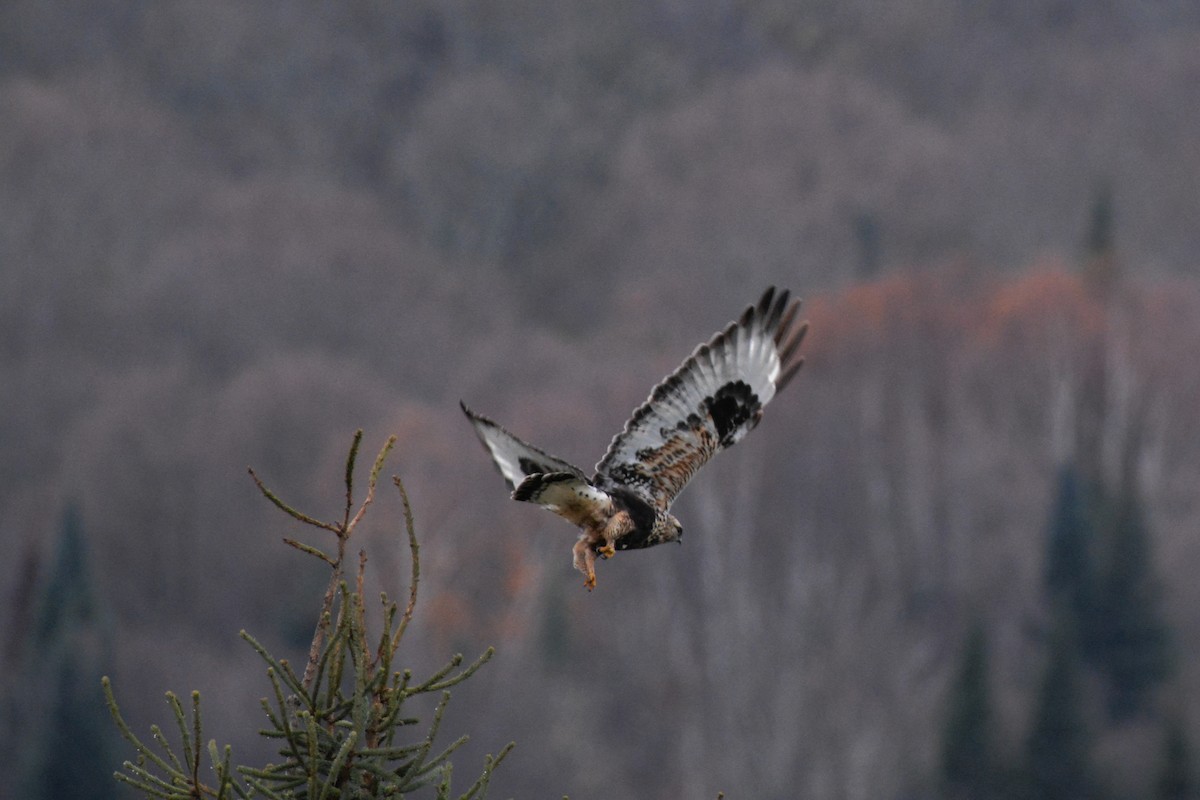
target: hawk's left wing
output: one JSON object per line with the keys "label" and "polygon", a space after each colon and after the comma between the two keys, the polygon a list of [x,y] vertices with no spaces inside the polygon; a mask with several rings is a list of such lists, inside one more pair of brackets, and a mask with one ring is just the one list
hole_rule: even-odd
{"label": "hawk's left wing", "polygon": [[736,321],[700,347],[672,374],[655,387],[645,404],[636,410],[596,468],[595,484],[604,489],[625,485],[664,512],[695,473],[718,451],[732,446],[757,425],[766,404],[790,381],[804,361],[795,356],[808,324],[803,322],[793,329],[800,301],[790,303],[788,290],[776,294],[773,286]]}
{"label": "hawk's left wing", "polygon": [[544,473],[571,473],[586,482],[586,477],[580,469],[521,440],[490,419],[472,412],[463,402],[459,404],[472,423],[480,440],[488,451],[511,490],[519,486],[527,476]]}

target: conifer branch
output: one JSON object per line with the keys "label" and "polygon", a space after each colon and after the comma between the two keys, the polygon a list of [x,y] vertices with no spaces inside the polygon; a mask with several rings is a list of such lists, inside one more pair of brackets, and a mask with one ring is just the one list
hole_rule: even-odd
{"label": "conifer branch", "polygon": [[335,787],[339,781],[344,766],[358,739],[358,731],[351,731],[338,750],[329,767],[329,774],[316,800],[325,800],[330,797],[330,791],[337,791]]}
{"label": "conifer branch", "polygon": [[449,699],[449,693],[445,692],[434,711],[433,718],[429,733],[423,742],[404,774],[411,779],[419,777],[438,730]]}
{"label": "conifer branch", "polygon": [[301,512],[286,504],[265,485],[252,468],[248,468],[249,473],[261,493],[276,506],[289,515],[301,522],[337,533],[338,526],[320,521]]}
{"label": "conifer branch", "polygon": [[396,443],[396,436],[392,435],[388,438],[376,459],[369,475],[367,494],[355,517],[345,526],[347,535],[359,522],[373,501],[379,475],[382,469],[387,456]]}
{"label": "conifer branch", "polygon": [[332,608],[337,587],[341,580],[341,563],[344,551],[344,538],[338,537],[338,556],[331,564],[333,571],[323,599],[318,623],[310,647],[308,659],[303,680],[303,685],[306,691],[311,689],[314,684],[315,674],[317,663],[320,659],[321,649],[328,631],[333,622],[332,617]]}
{"label": "conifer branch", "polygon": [[515,742],[509,742],[496,756],[489,755],[485,756],[484,768],[482,773],[472,786],[468,788],[467,792],[460,796],[459,800],[473,800],[477,797],[483,797],[486,792],[493,771],[504,759],[515,746]]}
{"label": "conifer branch", "polygon": [[409,543],[411,558],[411,571],[409,600],[399,625],[393,638],[391,648],[391,655],[393,659],[415,610],[420,573],[419,564],[419,547],[415,532],[415,527],[411,505],[406,490],[399,476],[393,476],[393,481],[400,495],[404,513],[405,527]]}
{"label": "conifer branch", "polygon": [[308,554],[318,558],[331,566],[335,566],[335,560],[316,547],[302,543],[290,538],[284,537],[283,542],[288,545]]}
{"label": "conifer branch", "polygon": [[363,436],[363,432],[361,428],[356,431],[349,451],[345,468],[345,485],[346,491],[344,512],[342,526],[343,530],[349,529],[350,516],[353,505],[353,475],[359,449]]}
{"label": "conifer branch", "polygon": [[[494,648],[489,647],[477,660],[457,674],[444,679],[435,681],[429,684],[427,691],[435,691],[449,688],[465,680],[475,673],[482,666],[489,661],[494,654]],[[458,661],[455,665],[461,664],[462,656],[457,654]]]}
{"label": "conifer branch", "polygon": [[[152,725],[150,729],[152,739],[164,752],[176,770],[182,772],[184,767],[174,753],[158,725]],[[171,697],[169,692],[166,697]]]}
{"label": "conifer branch", "polygon": [[166,698],[177,724],[185,762],[181,762],[158,726],[151,726],[152,739],[166,753],[166,760],[135,735],[123,718],[111,689],[111,683],[106,675],[101,681],[107,707],[122,736],[134,747],[138,757],[138,764],[126,761],[122,764],[128,774],[117,772],[114,777],[148,796],[166,798],[170,800],[191,800],[195,798],[212,797],[225,800],[233,790],[239,797],[245,797],[244,793],[237,791],[229,781],[221,778],[220,762],[215,759],[216,749],[215,742],[208,748],[220,781],[217,789],[204,785],[199,778],[199,767],[202,751],[202,724],[199,712],[199,692],[193,692],[193,712],[192,725],[188,725],[185,712],[176,695],[168,691]]}
{"label": "conifer branch", "polygon": [[228,744],[224,748],[223,756],[219,757],[215,740],[210,740],[208,746],[210,760],[215,766],[219,781],[217,793],[219,797],[226,796],[232,791],[242,798],[248,798],[247,794],[233,781],[233,774],[230,768],[232,756],[232,748]]}
{"label": "conifer branch", "polygon": [[[198,708],[198,693],[193,692],[193,730],[189,733],[185,712],[178,698],[173,692],[168,692],[166,696],[176,722],[179,733],[186,771],[191,776],[193,787],[199,784],[198,775],[200,740],[200,722]],[[177,770],[182,771],[178,760],[170,750],[165,739],[156,730],[156,737],[167,751]]]}
{"label": "conifer branch", "polygon": [[[173,766],[168,764],[146,747],[127,724],[120,712],[111,688],[111,682],[107,675],[101,678],[107,707],[122,737],[133,745],[140,758],[147,758],[165,772],[172,772]],[[127,766],[134,767],[130,762],[124,762]],[[177,759],[174,764],[179,765]]]}
{"label": "conifer branch", "polygon": [[356,637],[359,641],[361,650],[360,655],[360,662],[363,666],[363,672],[367,671],[367,665],[370,660],[369,644],[366,634],[365,601],[365,571],[367,558],[365,550],[359,550],[359,564],[356,579],[356,593],[352,606],[356,616],[356,626],[362,636]]}

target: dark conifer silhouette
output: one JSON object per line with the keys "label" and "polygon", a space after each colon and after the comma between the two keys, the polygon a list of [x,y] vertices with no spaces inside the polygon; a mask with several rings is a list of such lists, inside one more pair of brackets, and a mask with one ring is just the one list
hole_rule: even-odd
{"label": "dark conifer silhouette", "polygon": [[1068,620],[1060,620],[1051,637],[1048,657],[1036,702],[1031,730],[1026,742],[1024,774],[1028,796],[1040,800],[1086,800],[1092,797],[1095,786],[1091,763],[1092,734],[1086,720],[1082,674],[1075,634]]}
{"label": "dark conifer silhouette", "polygon": [[988,674],[988,652],[985,629],[979,622],[972,627],[966,642],[957,678],[951,690],[948,718],[943,732],[942,753],[942,776],[944,796],[949,799],[980,800],[995,796],[998,775],[992,702]]}
{"label": "dark conifer silhouette", "polygon": [[116,797],[116,788],[110,778],[115,735],[107,721],[95,684],[110,660],[110,634],[93,580],[81,515],[72,503],[64,510],[55,554],[40,591],[33,623],[23,650],[22,667],[13,702],[20,732],[18,785],[21,797],[36,800],[68,800],[81,797],[106,799]]}

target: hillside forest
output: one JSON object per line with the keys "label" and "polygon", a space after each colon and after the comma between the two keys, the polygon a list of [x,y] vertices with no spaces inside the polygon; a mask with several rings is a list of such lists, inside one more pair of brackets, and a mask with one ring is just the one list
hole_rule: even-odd
{"label": "hillside forest", "polygon": [[[232,2],[9,0],[0,14],[0,798],[129,797],[109,776],[127,757],[106,719],[98,676],[110,674],[136,730],[164,720],[163,691],[203,693],[208,733],[248,762],[272,757],[261,737],[265,671],[239,630],[302,662],[326,573],[279,541],[298,532],[255,489],[247,465],[307,513],[336,514],[347,446],[360,427],[368,450],[396,434],[390,468],[406,480],[421,542],[421,601],[401,657],[420,671],[495,645],[496,657],[456,692],[443,729],[472,737],[456,758],[467,773],[510,740],[518,743],[493,779],[491,797],[878,800],[1200,798],[1200,434],[1200,103],[1200,9],[1188,3],[747,0]],[[599,587],[588,594],[571,566],[572,529],[553,515],[512,501],[459,409],[460,399],[546,450],[588,467],[653,385],[771,284],[805,297],[807,365],[747,439],[707,467],[675,504],[686,544],[621,554],[599,565]],[[398,497],[382,492],[363,530],[373,591],[406,592],[408,550]]]}

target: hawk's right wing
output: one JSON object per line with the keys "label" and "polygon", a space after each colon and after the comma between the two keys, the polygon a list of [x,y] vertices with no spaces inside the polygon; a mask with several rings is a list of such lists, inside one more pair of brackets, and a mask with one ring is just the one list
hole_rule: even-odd
{"label": "hawk's right wing", "polygon": [[718,452],[734,445],[758,424],[767,403],[792,379],[804,361],[797,353],[808,323],[796,321],[799,301],[792,301],[788,292],[770,289],[737,320],[697,349],[675,372],[660,382],[615,438],[596,469],[595,486],[608,491],[615,486],[627,487],[664,512],[695,473]]}
{"label": "hawk's right wing", "polygon": [[526,477],[536,474],[555,473],[569,473],[587,483],[587,478],[580,469],[521,440],[490,419],[474,413],[463,402],[459,404],[472,423],[480,440],[488,451],[511,490],[519,486]]}

